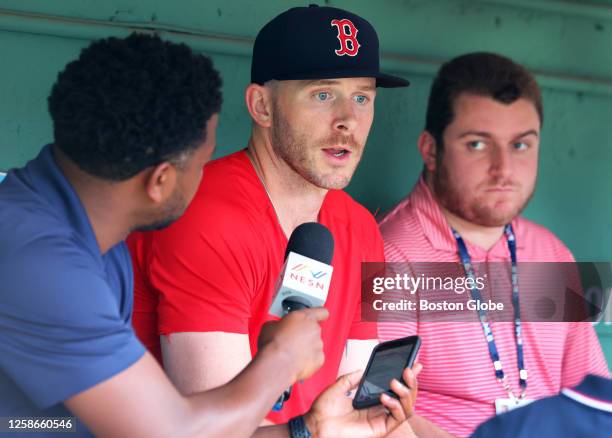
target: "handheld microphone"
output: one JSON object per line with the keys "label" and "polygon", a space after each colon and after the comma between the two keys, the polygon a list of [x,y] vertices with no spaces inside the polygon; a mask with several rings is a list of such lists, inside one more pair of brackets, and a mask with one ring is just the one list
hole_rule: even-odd
{"label": "handheld microphone", "polygon": [[[285,262],[277,283],[275,297],[268,313],[281,317],[295,310],[321,306],[325,303],[330,285],[333,268],[331,264],[334,248],[333,236],[327,227],[315,222],[310,222],[299,225],[290,236],[285,253]],[[290,398],[291,392],[290,386],[279,398],[273,408],[274,412],[282,409],[284,402]]]}
{"label": "handheld microphone", "polygon": [[329,290],[333,268],[331,264],[334,248],[334,242],[332,234],[325,226],[315,222],[310,222],[299,225],[290,236],[285,253],[285,262],[277,284],[275,297],[268,313],[281,317],[294,310],[322,306],[325,302]]}

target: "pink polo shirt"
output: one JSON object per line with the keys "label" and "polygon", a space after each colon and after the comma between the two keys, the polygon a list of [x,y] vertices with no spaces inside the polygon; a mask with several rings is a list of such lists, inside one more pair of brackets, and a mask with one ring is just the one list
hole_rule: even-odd
{"label": "pink polo shirt", "polygon": [[[476,322],[406,322],[406,323],[379,323],[379,339],[386,340],[417,334],[423,339],[418,360],[425,366],[419,377],[419,391],[416,412],[455,436],[469,436],[479,424],[495,414],[495,399],[508,397],[496,379],[481,325]],[[534,399],[557,394],[561,388],[575,386],[589,373],[609,376],[608,367],[591,323],[525,322],[523,326],[525,365],[529,375],[526,397]],[[459,258],[456,241],[444,216],[422,177],[409,196],[401,202],[381,221],[380,226],[385,243],[386,262],[458,262]],[[517,261],[522,262],[574,262],[573,256],[560,240],[545,228],[518,216],[512,221],[517,243]],[[493,322],[492,329],[504,371],[515,393],[519,393],[518,374],[514,325],[510,322]],[[505,235],[488,251],[466,242],[472,262],[504,262],[510,259]]]}

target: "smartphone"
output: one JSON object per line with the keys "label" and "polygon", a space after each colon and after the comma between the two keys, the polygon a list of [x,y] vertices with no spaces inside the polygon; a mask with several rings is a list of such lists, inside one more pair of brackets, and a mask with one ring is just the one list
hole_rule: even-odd
{"label": "smartphone", "polygon": [[361,409],[380,404],[380,396],[384,393],[395,398],[399,398],[390,388],[390,381],[395,378],[401,382],[405,383],[402,378],[403,370],[407,367],[412,367],[421,342],[419,336],[411,336],[381,343],[375,347],[372,353],[363,376],[358,387],[356,394],[353,400],[353,407],[356,409]]}

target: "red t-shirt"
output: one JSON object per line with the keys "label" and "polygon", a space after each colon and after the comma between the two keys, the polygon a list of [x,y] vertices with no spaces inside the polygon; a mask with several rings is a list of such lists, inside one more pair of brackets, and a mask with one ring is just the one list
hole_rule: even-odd
{"label": "red t-shirt", "polygon": [[[159,335],[180,332],[206,332],[217,331],[248,334],[252,353],[257,351],[257,340],[262,324],[271,318],[268,313],[284,258],[287,241],[268,197],[245,152],[241,151],[206,164],[197,195],[181,219],[163,231],[132,234],[128,241],[133,260],[135,279],[135,293],[133,325],[141,341],[161,361]],[[360,293],[361,261],[384,261],[383,244],[376,222],[369,212],[342,191],[332,190],[326,195],[317,220],[329,228],[334,238],[333,275],[325,307],[330,311],[330,318],[322,324],[322,337],[324,342],[325,364],[311,378],[294,386],[291,397],[280,412],[272,413],[268,418],[275,422],[283,422],[308,410],[315,397],[335,380],[345,343],[349,339],[376,339],[376,324],[360,322]],[[223,358],[219,358],[219,366],[223,366]]]}

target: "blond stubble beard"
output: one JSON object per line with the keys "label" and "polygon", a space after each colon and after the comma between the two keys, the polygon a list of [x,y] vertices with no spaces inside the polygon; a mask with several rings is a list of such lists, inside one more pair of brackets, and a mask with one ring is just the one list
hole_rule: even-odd
{"label": "blond stubble beard", "polygon": [[[288,121],[282,116],[282,112],[274,100],[273,105],[273,119],[271,129],[272,146],[275,153],[280,158],[295,172],[309,183],[323,189],[343,189],[349,184],[359,162],[363,145],[358,146],[353,136],[344,136],[336,135],[328,138],[322,142],[321,148],[337,145],[350,145],[351,153],[356,161],[349,175],[341,175],[333,174],[325,175],[318,172],[315,157],[308,155],[309,145],[307,133],[298,134],[292,129]],[[320,150],[319,146],[315,150]]]}

